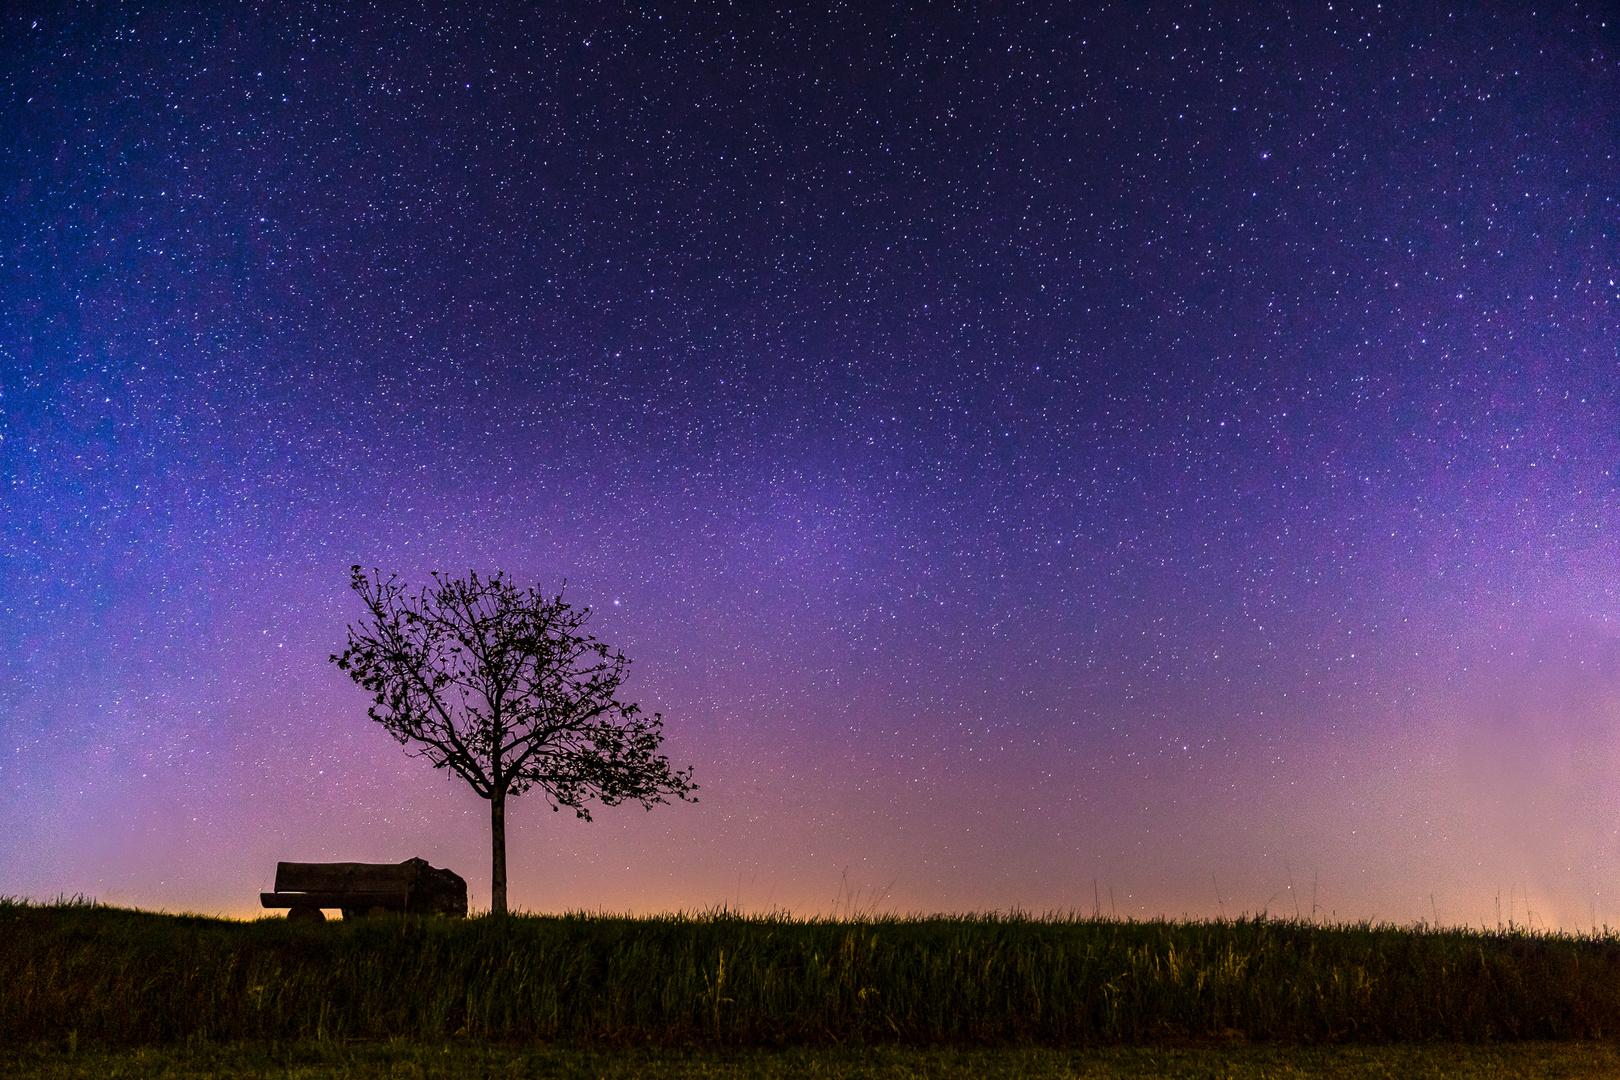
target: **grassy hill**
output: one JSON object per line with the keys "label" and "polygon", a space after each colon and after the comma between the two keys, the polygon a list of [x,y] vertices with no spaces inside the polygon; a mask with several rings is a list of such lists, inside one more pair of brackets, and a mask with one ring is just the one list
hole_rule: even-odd
{"label": "grassy hill", "polygon": [[1193,923],[996,917],[883,918],[843,921],[713,915],[640,918],[576,915],[448,920],[400,915],[313,925],[270,919],[248,922],[146,913],[87,904],[38,905],[0,900],[0,1042],[81,1040],[112,1046],[271,1040],[520,1040],[603,1046],[704,1044],[740,1047],[895,1044],[917,1046],[1073,1046],[1256,1041],[1304,1043],[1603,1039],[1620,1031],[1620,937],[1339,926],[1262,919]]}

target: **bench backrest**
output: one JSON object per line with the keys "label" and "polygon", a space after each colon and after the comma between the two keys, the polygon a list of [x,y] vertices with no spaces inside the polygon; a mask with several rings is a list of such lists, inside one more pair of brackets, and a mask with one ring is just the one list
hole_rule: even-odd
{"label": "bench backrest", "polygon": [[312,863],[278,862],[275,883],[276,892],[407,892],[416,883],[418,868],[408,864]]}

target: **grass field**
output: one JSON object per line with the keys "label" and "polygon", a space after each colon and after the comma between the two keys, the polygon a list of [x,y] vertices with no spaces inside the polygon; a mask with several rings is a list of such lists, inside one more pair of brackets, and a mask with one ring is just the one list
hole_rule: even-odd
{"label": "grass field", "polygon": [[405,1047],[537,1044],[702,1051],[868,1047],[896,1054],[982,1048],[1085,1048],[1216,1045],[1229,1054],[1264,1054],[1255,1044],[1315,1046],[1411,1043],[1593,1042],[1620,1033],[1620,937],[1312,925],[1260,919],[1196,923],[990,917],[833,921],[729,916],[634,918],[591,916],[443,919],[397,916],[312,925],[273,919],[245,922],[138,912],[91,905],[0,902],[0,1046],[119,1048],[237,1045],[351,1046],[360,1043]]}
{"label": "grass field", "polygon": [[636,1080],[649,1077],[676,1080],[854,1080],[858,1078],[952,1080],[1083,1080],[1216,1080],[1294,1080],[1298,1078],[1399,1078],[1403,1080],[1513,1080],[1520,1078],[1610,1078],[1620,1075],[1620,1048],[1609,1044],[1523,1042],[1487,1045],[1443,1044],[1317,1047],[1240,1045],[1221,1048],[1116,1047],[1067,1050],[1044,1048],[917,1048],[894,1046],[847,1048],[733,1049],[709,1047],[627,1049],[528,1047],[481,1044],[341,1044],[186,1046],[68,1051],[65,1047],[0,1048],[0,1076],[38,1077],[42,1080],[98,1080],[123,1077],[157,1080],[231,1080],[248,1077],[281,1080],[524,1080]]}

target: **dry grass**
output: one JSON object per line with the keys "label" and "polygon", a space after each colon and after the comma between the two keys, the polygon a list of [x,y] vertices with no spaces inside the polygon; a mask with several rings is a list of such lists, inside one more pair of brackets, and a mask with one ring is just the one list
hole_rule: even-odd
{"label": "dry grass", "polygon": [[1068,1080],[1349,1080],[1355,1078],[1418,1080],[1509,1080],[1554,1077],[1582,1080],[1620,1076],[1620,1046],[1574,1043],[1444,1044],[1314,1047],[1236,1045],[1218,1048],[1113,1047],[1072,1050],[1037,1048],[804,1047],[773,1050],[706,1047],[613,1049],[479,1044],[326,1044],[272,1046],[263,1044],[197,1045],[68,1051],[64,1046],[0,1050],[0,1076],[25,1076],[42,1080],[95,1080],[134,1076],[147,1080],[228,1080],[248,1077],[281,1080],[475,1080],[535,1078],[562,1080],[785,1080],[790,1077],[811,1080],[912,1080],[1031,1080],[1049,1078]]}
{"label": "dry grass", "polygon": [[1235,1042],[1308,1044],[1604,1039],[1620,1031],[1620,938],[1335,925],[1257,919],[1196,923],[990,917],[802,921],[726,915],[620,918],[597,916],[486,918],[456,921],[400,915],[312,926],[271,918],[250,923],[77,905],[0,904],[0,1040],[12,1046],[72,1039],[103,1046],[403,1039],[422,1044],[454,1039],[609,1046],[1031,1046],[1186,1045]]}

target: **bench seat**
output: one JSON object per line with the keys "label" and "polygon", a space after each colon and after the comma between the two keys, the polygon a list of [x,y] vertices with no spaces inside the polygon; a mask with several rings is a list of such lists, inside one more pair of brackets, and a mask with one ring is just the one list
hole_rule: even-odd
{"label": "bench seat", "polygon": [[300,907],[351,909],[368,910],[373,907],[404,911],[408,905],[408,893],[401,891],[321,891],[260,893],[261,905],[268,909]]}
{"label": "bench seat", "polygon": [[259,894],[263,908],[289,908],[295,917],[304,912],[317,919],[319,909],[341,908],[346,919],[379,908],[389,911],[465,915],[467,907],[465,882],[451,871],[435,869],[419,857],[396,864],[278,862],[274,890]]}

